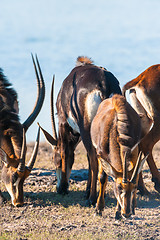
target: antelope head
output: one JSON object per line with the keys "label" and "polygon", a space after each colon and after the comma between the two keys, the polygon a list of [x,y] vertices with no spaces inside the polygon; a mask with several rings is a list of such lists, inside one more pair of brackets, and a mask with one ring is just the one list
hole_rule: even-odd
{"label": "antelope head", "polygon": [[112,176],[113,176],[115,180],[114,185],[114,192],[117,199],[116,219],[119,219],[121,215],[127,218],[131,216],[131,214],[135,214],[134,210],[136,203],[136,192],[138,184],[138,178],[139,174],[142,169],[144,163],[148,156],[148,155],[141,159],[142,157],[142,152],[140,152],[135,166],[132,170],[128,170],[127,167],[127,163],[129,159],[128,160],[127,154],[125,154],[123,168],[123,172],[121,173],[117,172],[114,168],[115,167],[111,166],[113,174]]}
{"label": "antelope head", "polygon": [[[2,179],[10,195],[12,200],[12,204],[15,206],[19,206],[23,205],[23,185],[24,181],[29,175],[33,167],[36,157],[38,149],[39,141],[39,134],[40,130],[39,128],[38,133],[34,151],[32,156],[27,166],[25,166],[26,148],[26,141],[25,134],[27,130],[35,120],[39,113],[43,104],[44,99],[45,95],[45,87],[43,78],[40,66],[36,55],[36,63],[32,54],[32,58],[37,80],[38,93],[35,105],[31,113],[28,117],[23,124],[20,123],[18,113],[18,102],[16,96],[13,100],[9,94],[9,90],[2,85],[1,94],[1,99],[0,105],[3,107],[0,107],[0,157],[3,163],[2,174]],[[12,104],[8,104],[8,99],[11,99]],[[3,93],[6,95],[4,99]],[[37,62],[38,70],[36,66]]]}
{"label": "antelope head", "polygon": [[59,193],[59,187],[61,179],[62,173],[62,162],[61,151],[61,147],[59,143],[56,131],[54,115],[54,82],[55,78],[53,75],[53,79],[51,89],[50,105],[51,107],[51,118],[53,134],[53,137],[44,129],[38,124],[40,127],[47,141],[51,146],[53,150],[53,159],[56,170],[57,182],[57,190]]}
{"label": "antelope head", "polygon": [[32,155],[26,167],[25,165],[26,151],[26,142],[25,131],[23,127],[23,139],[20,157],[16,158],[18,157],[9,156],[5,151],[0,148],[0,155],[1,159],[4,164],[2,171],[2,178],[6,188],[11,197],[12,204],[15,206],[21,206],[24,204],[23,189],[23,185],[25,180],[29,175],[34,165],[36,159],[39,143],[40,128],[39,127],[35,146]]}

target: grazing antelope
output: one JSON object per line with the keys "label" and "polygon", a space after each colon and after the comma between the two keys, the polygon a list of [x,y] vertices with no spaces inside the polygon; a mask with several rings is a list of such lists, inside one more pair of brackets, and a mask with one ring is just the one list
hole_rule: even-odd
{"label": "grazing antelope", "polygon": [[98,164],[94,148],[93,148],[90,135],[90,127],[92,120],[95,115],[101,101],[115,93],[121,94],[121,92],[118,81],[112,73],[101,67],[94,65],[90,58],[84,57],[78,57],[77,61],[77,65],[71,72],[64,81],[58,95],[56,104],[58,119],[58,138],[55,129],[54,113],[53,104],[53,85],[52,83],[51,98],[51,111],[53,130],[53,137],[42,128],[41,128],[46,138],[53,147],[53,157],[56,168],[57,182],[57,192],[63,194],[68,192],[69,180],[70,174],[74,160],[74,150],[81,139],[87,151],[89,166],[89,175],[87,185],[87,193],[88,203],[92,204],[96,203],[96,187],[98,168]]}
{"label": "grazing antelope", "polygon": [[[24,204],[23,195],[23,185],[24,181],[29,175],[33,167],[36,157],[38,148],[39,140],[39,129],[38,133],[33,154],[27,166],[25,166],[26,148],[26,144],[25,133],[34,121],[41,109],[44,100],[45,94],[45,87],[43,78],[37,56],[36,60],[39,72],[39,74],[36,66],[33,56],[32,57],[34,66],[37,79],[38,93],[36,103],[32,112],[23,124],[20,123],[18,113],[18,106],[17,95],[16,91],[12,88],[10,84],[4,75],[2,69],[0,71],[0,147],[0,156],[3,165],[2,170],[2,179],[5,185],[5,186],[11,197],[12,203],[15,206],[20,206]],[[0,203],[5,201],[1,191],[0,192]]]}
{"label": "grazing antelope", "polygon": [[93,120],[91,124],[91,137],[94,148],[95,147],[98,159],[99,165],[99,174],[98,176],[100,184],[100,190],[96,208],[97,213],[101,215],[105,205],[104,198],[104,194],[107,183],[107,175],[111,175],[114,180],[114,192],[117,199],[117,203],[115,219],[119,219],[122,215],[128,218],[134,211],[136,200],[136,190],[138,182],[138,174],[141,170],[145,159],[141,160],[141,153],[138,159],[138,146],[137,146],[141,136],[141,127],[139,115],[136,112],[125,99],[123,96],[116,94],[113,97],[105,100],[100,104],[96,115]]}
{"label": "grazing antelope", "polygon": [[[160,140],[160,64],[157,64],[150,67],[143,72],[136,78],[125,84],[123,88],[123,95],[125,96],[126,90],[130,90],[131,103],[133,107],[141,117],[142,127],[142,136],[143,138],[140,144],[140,148],[145,155],[149,151],[149,157],[147,158],[147,162],[149,166],[152,176],[152,180],[155,184],[155,189],[160,193],[160,174],[154,161],[152,153],[153,146]],[[139,184],[139,188],[142,194],[146,194],[146,190],[143,181],[141,176]]]}

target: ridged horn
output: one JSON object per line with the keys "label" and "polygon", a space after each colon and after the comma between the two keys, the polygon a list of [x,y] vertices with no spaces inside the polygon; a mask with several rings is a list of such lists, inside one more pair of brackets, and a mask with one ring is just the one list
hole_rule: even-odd
{"label": "ridged horn", "polygon": [[142,150],[139,154],[138,159],[135,166],[132,176],[130,180],[130,182],[133,182],[131,183],[136,184],[137,174],[138,176],[138,171],[140,166],[142,154]]}
{"label": "ridged horn", "polygon": [[53,133],[53,137],[57,142],[57,136],[55,124],[54,111],[54,86],[55,76],[54,74],[51,88],[51,96],[50,100],[51,112],[51,117],[52,127]]}
{"label": "ridged horn", "polygon": [[123,183],[127,183],[128,182],[127,179],[127,153],[126,151],[124,157],[123,170],[123,177],[122,181]]}
{"label": "ridged horn", "polygon": [[38,127],[37,139],[36,140],[33,152],[28,164],[27,167],[28,170],[31,171],[33,167],[37,156],[39,144],[40,132],[40,127]]}
{"label": "ridged horn", "polygon": [[[38,115],[42,107],[44,101],[45,95],[45,86],[43,77],[42,73],[38,59],[37,55],[36,55],[36,64],[35,61],[33,55],[34,54],[31,54],[34,67],[37,81],[37,86],[38,90],[36,102],[34,107],[31,113],[28,118],[27,118],[23,124],[25,131],[29,128],[34,121]],[[36,65],[37,62],[38,70],[37,69]],[[39,70],[39,75],[38,73]]]}
{"label": "ridged horn", "polygon": [[22,172],[24,172],[25,168],[25,163],[26,149],[26,139],[25,134],[25,130],[23,127],[23,139],[21,151],[20,161],[18,167],[17,166],[17,171]]}

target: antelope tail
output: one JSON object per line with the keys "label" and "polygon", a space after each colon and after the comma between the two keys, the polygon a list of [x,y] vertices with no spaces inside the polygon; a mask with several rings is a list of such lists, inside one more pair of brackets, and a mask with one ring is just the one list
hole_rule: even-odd
{"label": "antelope tail", "polygon": [[91,60],[92,59],[85,56],[80,56],[77,58],[76,65],[77,66],[82,66],[88,64],[93,64],[93,61]]}

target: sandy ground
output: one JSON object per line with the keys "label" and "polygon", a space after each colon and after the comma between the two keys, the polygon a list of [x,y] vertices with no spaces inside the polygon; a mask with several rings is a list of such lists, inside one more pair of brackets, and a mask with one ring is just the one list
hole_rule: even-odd
{"label": "sandy ground", "polygon": [[[70,183],[69,194],[65,195],[60,195],[56,193],[56,179],[54,166],[52,160],[52,151],[49,145],[41,142],[35,167],[29,177],[25,182],[24,188],[25,194],[25,202],[24,206],[20,208],[16,208],[11,205],[10,198],[4,187],[3,183],[1,183],[2,189],[8,200],[8,202],[0,207],[0,239],[16,239],[20,240],[29,239],[140,239],[160,239],[160,195],[154,189],[154,185],[151,181],[151,175],[147,165],[144,166],[143,175],[146,186],[151,194],[148,196],[142,197],[137,194],[137,203],[136,214],[128,219],[123,219],[116,222],[114,218],[116,202],[113,191],[113,182],[110,177],[108,183],[106,190],[106,196],[105,198],[106,206],[102,216],[95,216],[95,207],[86,207],[85,192],[88,166],[85,151],[81,143],[76,150],[76,157],[71,176]],[[158,167],[160,170],[159,152],[160,154],[160,142],[155,146],[154,155]],[[32,143],[28,145],[28,157],[29,159],[33,145]]]}

